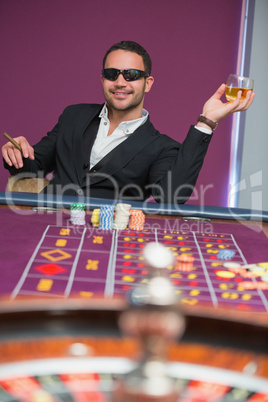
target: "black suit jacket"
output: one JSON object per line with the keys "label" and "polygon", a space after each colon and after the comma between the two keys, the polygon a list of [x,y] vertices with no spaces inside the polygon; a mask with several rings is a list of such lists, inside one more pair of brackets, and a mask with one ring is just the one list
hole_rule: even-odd
{"label": "black suit jacket", "polygon": [[[165,135],[159,133],[154,127],[149,119],[125,140],[107,155],[89,171],[85,162],[85,156],[89,160],[92,147],[97,133],[97,128],[88,131],[89,124],[97,119],[103,105],[91,104],[80,104],[67,107],[59,118],[57,125],[34,146],[35,154],[35,160],[24,159],[24,167],[20,171],[36,173],[41,170],[45,175],[53,171],[53,178],[45,191],[60,194],[83,195],[103,198],[144,200],[152,194],[157,202],[178,203],[184,203],[191,194],[201,168],[211,137],[203,133],[191,126],[186,138],[182,144]],[[7,166],[13,175],[19,171]],[[90,136],[85,140],[85,133]]]}

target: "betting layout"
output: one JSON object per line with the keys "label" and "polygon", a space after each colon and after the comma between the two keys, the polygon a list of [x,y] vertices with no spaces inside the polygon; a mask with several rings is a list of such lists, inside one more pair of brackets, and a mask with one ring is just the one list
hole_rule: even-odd
{"label": "betting layout", "polygon": [[[167,268],[171,279],[181,299],[181,303],[190,305],[207,304],[216,307],[231,307],[241,311],[268,311],[268,282],[262,279],[266,276],[268,263],[248,264],[246,253],[248,246],[243,252],[237,241],[243,232],[243,240],[251,241],[250,235],[258,238],[258,244],[265,243],[265,250],[267,246],[267,239],[257,237],[261,235],[252,232],[246,233],[247,228],[238,229],[234,225],[210,224],[209,228],[203,227],[193,228],[191,224],[187,227],[178,225],[176,221],[147,218],[139,230],[133,230],[128,227],[121,230],[105,230],[93,226],[91,220],[85,221],[83,225],[75,225],[67,218],[58,225],[48,225],[43,232],[24,270],[10,296],[15,299],[18,295],[40,295],[64,297],[75,295],[85,298],[103,295],[107,298],[123,294],[131,288],[148,280],[148,270],[143,259],[143,248],[149,242],[158,241],[173,251],[175,257],[183,255],[193,256],[194,264],[176,264]],[[232,252],[231,262],[218,257],[224,251]],[[257,255],[261,261],[267,261],[267,255],[260,251]]]}

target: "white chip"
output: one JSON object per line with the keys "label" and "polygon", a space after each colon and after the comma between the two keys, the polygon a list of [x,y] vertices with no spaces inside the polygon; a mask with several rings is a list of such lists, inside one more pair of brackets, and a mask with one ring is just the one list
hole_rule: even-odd
{"label": "white chip", "polygon": [[70,217],[71,222],[75,225],[84,225],[86,224],[85,219],[85,211],[77,210],[71,210],[71,219]]}
{"label": "white chip", "polygon": [[263,274],[266,273],[266,269],[262,267],[255,266],[255,268],[250,268],[250,271],[254,273],[262,274],[263,272]]}
{"label": "white chip", "polygon": [[268,273],[265,274],[261,276],[261,280],[264,282],[268,282]]}
{"label": "white chip", "polygon": [[129,209],[130,211],[131,205],[132,204],[117,203],[119,204],[117,204],[115,209],[118,214],[118,212],[121,213],[128,213]]}
{"label": "white chip", "polygon": [[243,268],[248,269],[251,271],[254,270],[254,272],[257,266],[257,264],[246,264],[248,265],[243,265]]}
{"label": "white chip", "polygon": [[226,268],[240,268],[241,266],[241,264],[233,262],[226,262],[222,265]]}

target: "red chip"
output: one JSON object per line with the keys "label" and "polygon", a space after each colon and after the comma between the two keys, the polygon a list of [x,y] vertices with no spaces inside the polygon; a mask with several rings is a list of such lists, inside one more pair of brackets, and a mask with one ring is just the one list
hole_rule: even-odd
{"label": "red chip", "polygon": [[195,259],[194,258],[192,255],[186,254],[182,254],[177,256],[177,261],[182,262],[184,262],[193,263]]}
{"label": "red chip", "polygon": [[129,229],[132,230],[139,231],[143,230],[145,221],[145,215],[141,210],[131,209],[129,211],[131,215],[130,216]]}

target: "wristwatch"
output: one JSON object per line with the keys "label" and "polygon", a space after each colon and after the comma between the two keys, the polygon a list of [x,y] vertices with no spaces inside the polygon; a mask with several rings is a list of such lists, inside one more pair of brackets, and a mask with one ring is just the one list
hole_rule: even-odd
{"label": "wristwatch", "polygon": [[202,114],[198,117],[197,121],[200,122],[202,122],[209,126],[213,132],[217,127],[218,125],[218,123],[211,121],[213,120],[208,119]]}

